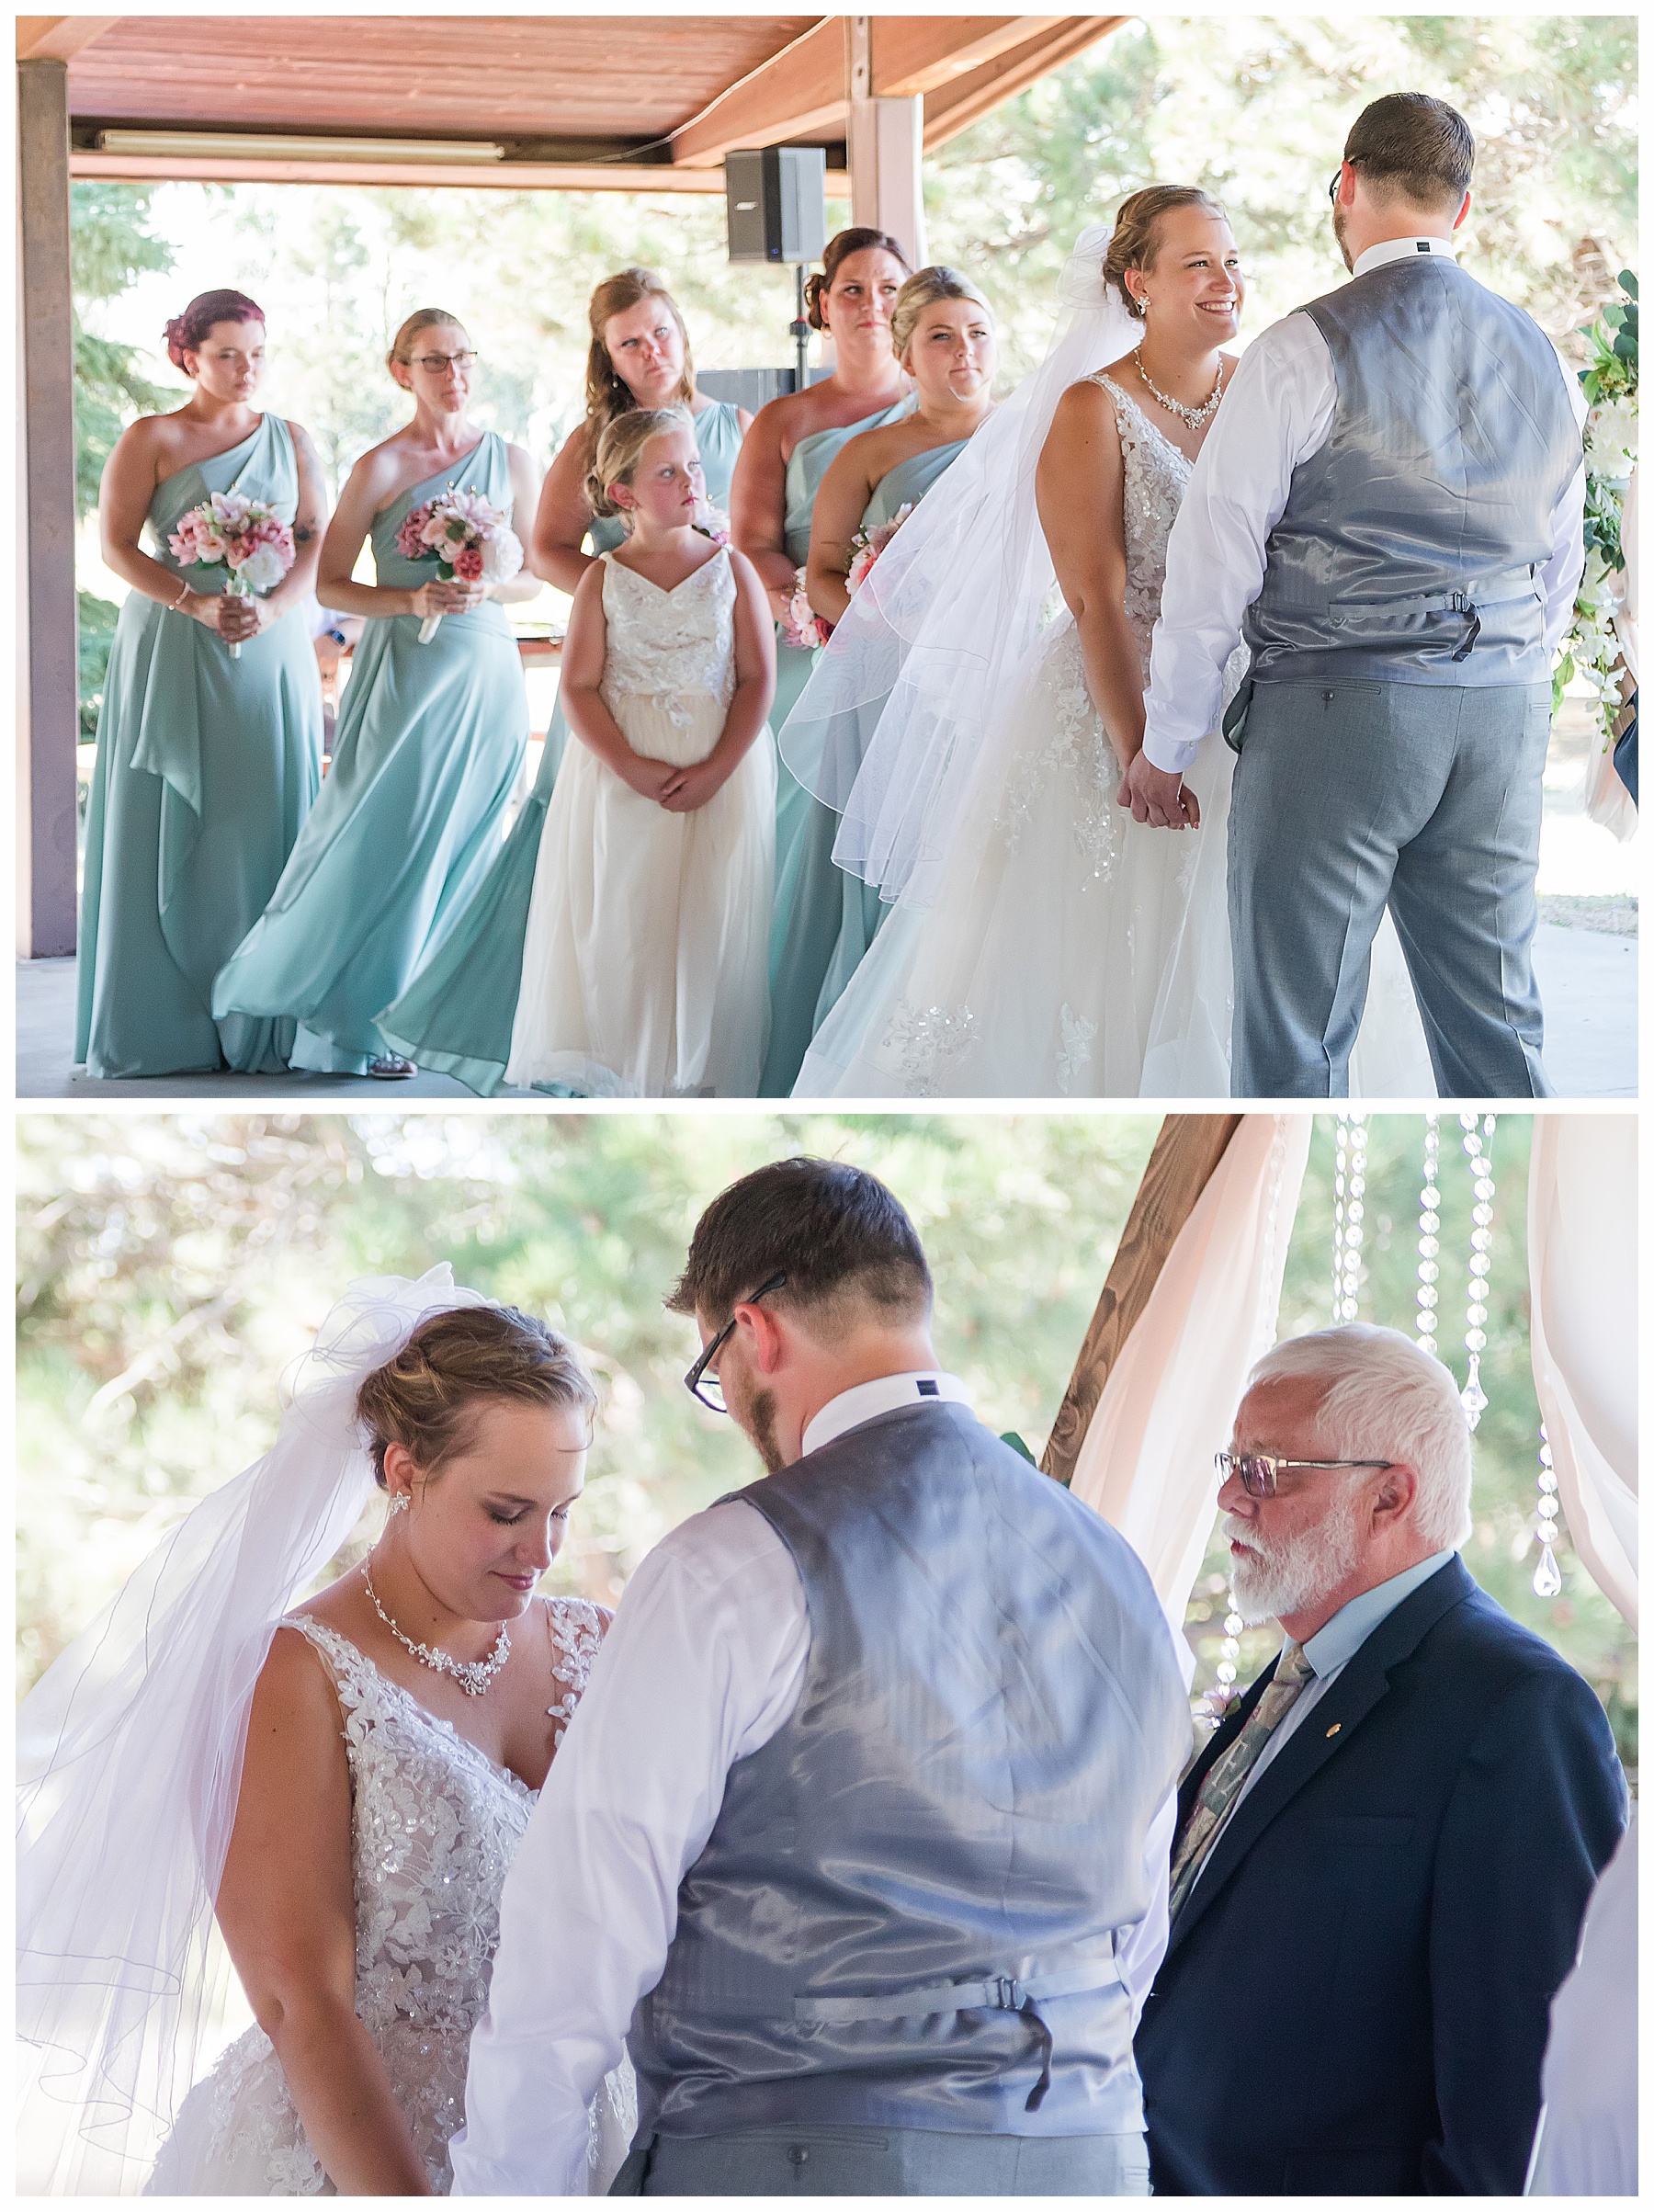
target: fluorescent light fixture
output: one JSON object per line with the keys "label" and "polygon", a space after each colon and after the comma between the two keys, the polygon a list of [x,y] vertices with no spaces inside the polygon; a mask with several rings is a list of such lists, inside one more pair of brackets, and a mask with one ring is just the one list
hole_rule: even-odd
{"label": "fluorescent light fixture", "polygon": [[506,149],[496,143],[414,140],[318,138],[165,130],[104,130],[96,133],[96,151],[119,155],[187,159],[229,159],[402,164],[464,164],[503,162]]}

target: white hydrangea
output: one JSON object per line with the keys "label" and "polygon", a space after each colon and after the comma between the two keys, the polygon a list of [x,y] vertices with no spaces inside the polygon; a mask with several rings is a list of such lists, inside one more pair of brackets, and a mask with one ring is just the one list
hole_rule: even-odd
{"label": "white hydrangea", "polygon": [[243,587],[253,592],[261,593],[271,589],[280,583],[286,572],[286,568],[277,550],[267,545],[259,545],[236,572]]}
{"label": "white hydrangea", "polygon": [[521,542],[513,531],[496,528],[484,539],[481,549],[483,580],[490,582],[502,583],[515,578],[523,567],[524,555]]}

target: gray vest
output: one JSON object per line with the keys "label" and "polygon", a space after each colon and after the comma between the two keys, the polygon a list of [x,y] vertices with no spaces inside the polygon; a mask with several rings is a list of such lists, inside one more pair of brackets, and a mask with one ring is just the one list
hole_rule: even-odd
{"label": "gray vest", "polygon": [[639,2004],[627,2039],[640,2086],[640,2140],[806,2123],[1033,2136],[1110,2135],[1142,2126],[1128,2000],[1114,1962],[1114,1934],[1147,1910],[1144,1835],[1189,1749],[1190,1718],[1170,1633],[1144,1569],[1122,1537],[952,1402],[909,1405],[867,1422],[742,1493],[788,1546],[807,1596],[811,1644],[798,1707],[765,1746],[733,1764],[711,1837],[679,1889],[677,1926],[659,1983]]}
{"label": "gray vest", "polygon": [[1477,686],[1541,684],[1548,675],[1539,571],[1551,556],[1553,510],[1580,461],[1581,443],[1558,355],[1530,317],[1466,275],[1445,255],[1387,262],[1306,308],[1331,351],[1337,386],[1336,412],[1326,444],[1294,471],[1286,505],[1268,541],[1264,584],[1242,623],[1254,682],[1375,681]]}

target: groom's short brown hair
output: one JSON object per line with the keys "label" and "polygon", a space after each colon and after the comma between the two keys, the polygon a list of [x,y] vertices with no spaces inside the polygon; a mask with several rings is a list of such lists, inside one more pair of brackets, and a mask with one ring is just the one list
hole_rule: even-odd
{"label": "groom's short brown hair", "polygon": [[1378,194],[1403,197],[1419,208],[1457,207],[1470,184],[1475,154],[1475,139],[1465,119],[1447,103],[1421,92],[1388,95],[1369,104],[1356,119],[1347,138],[1343,157]]}
{"label": "groom's short brown hair", "polygon": [[934,1287],[913,1223],[893,1194],[871,1174],[846,1163],[800,1156],[772,1163],[741,1178],[712,1201],[697,1223],[682,1276],[666,1301],[669,1310],[722,1320],[774,1276],[786,1276],[786,1286],[775,1301],[804,1309],[842,1303],[871,1308],[881,1322],[895,1327],[924,1319],[930,1312]]}

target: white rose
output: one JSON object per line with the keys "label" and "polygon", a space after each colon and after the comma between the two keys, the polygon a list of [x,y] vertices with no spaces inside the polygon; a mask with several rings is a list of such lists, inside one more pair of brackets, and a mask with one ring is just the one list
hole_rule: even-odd
{"label": "white rose", "polygon": [[1626,476],[1637,445],[1637,414],[1634,403],[1623,399],[1604,403],[1594,410],[1588,423],[1586,439],[1588,460],[1593,472],[1612,479]]}
{"label": "white rose", "polygon": [[493,532],[482,541],[481,550],[483,580],[501,584],[513,579],[522,570],[524,556],[521,542],[514,532],[503,529]]}
{"label": "white rose", "polygon": [[281,559],[274,548],[266,545],[257,547],[236,572],[244,587],[254,592],[263,592],[273,588],[282,580],[285,571]]}

